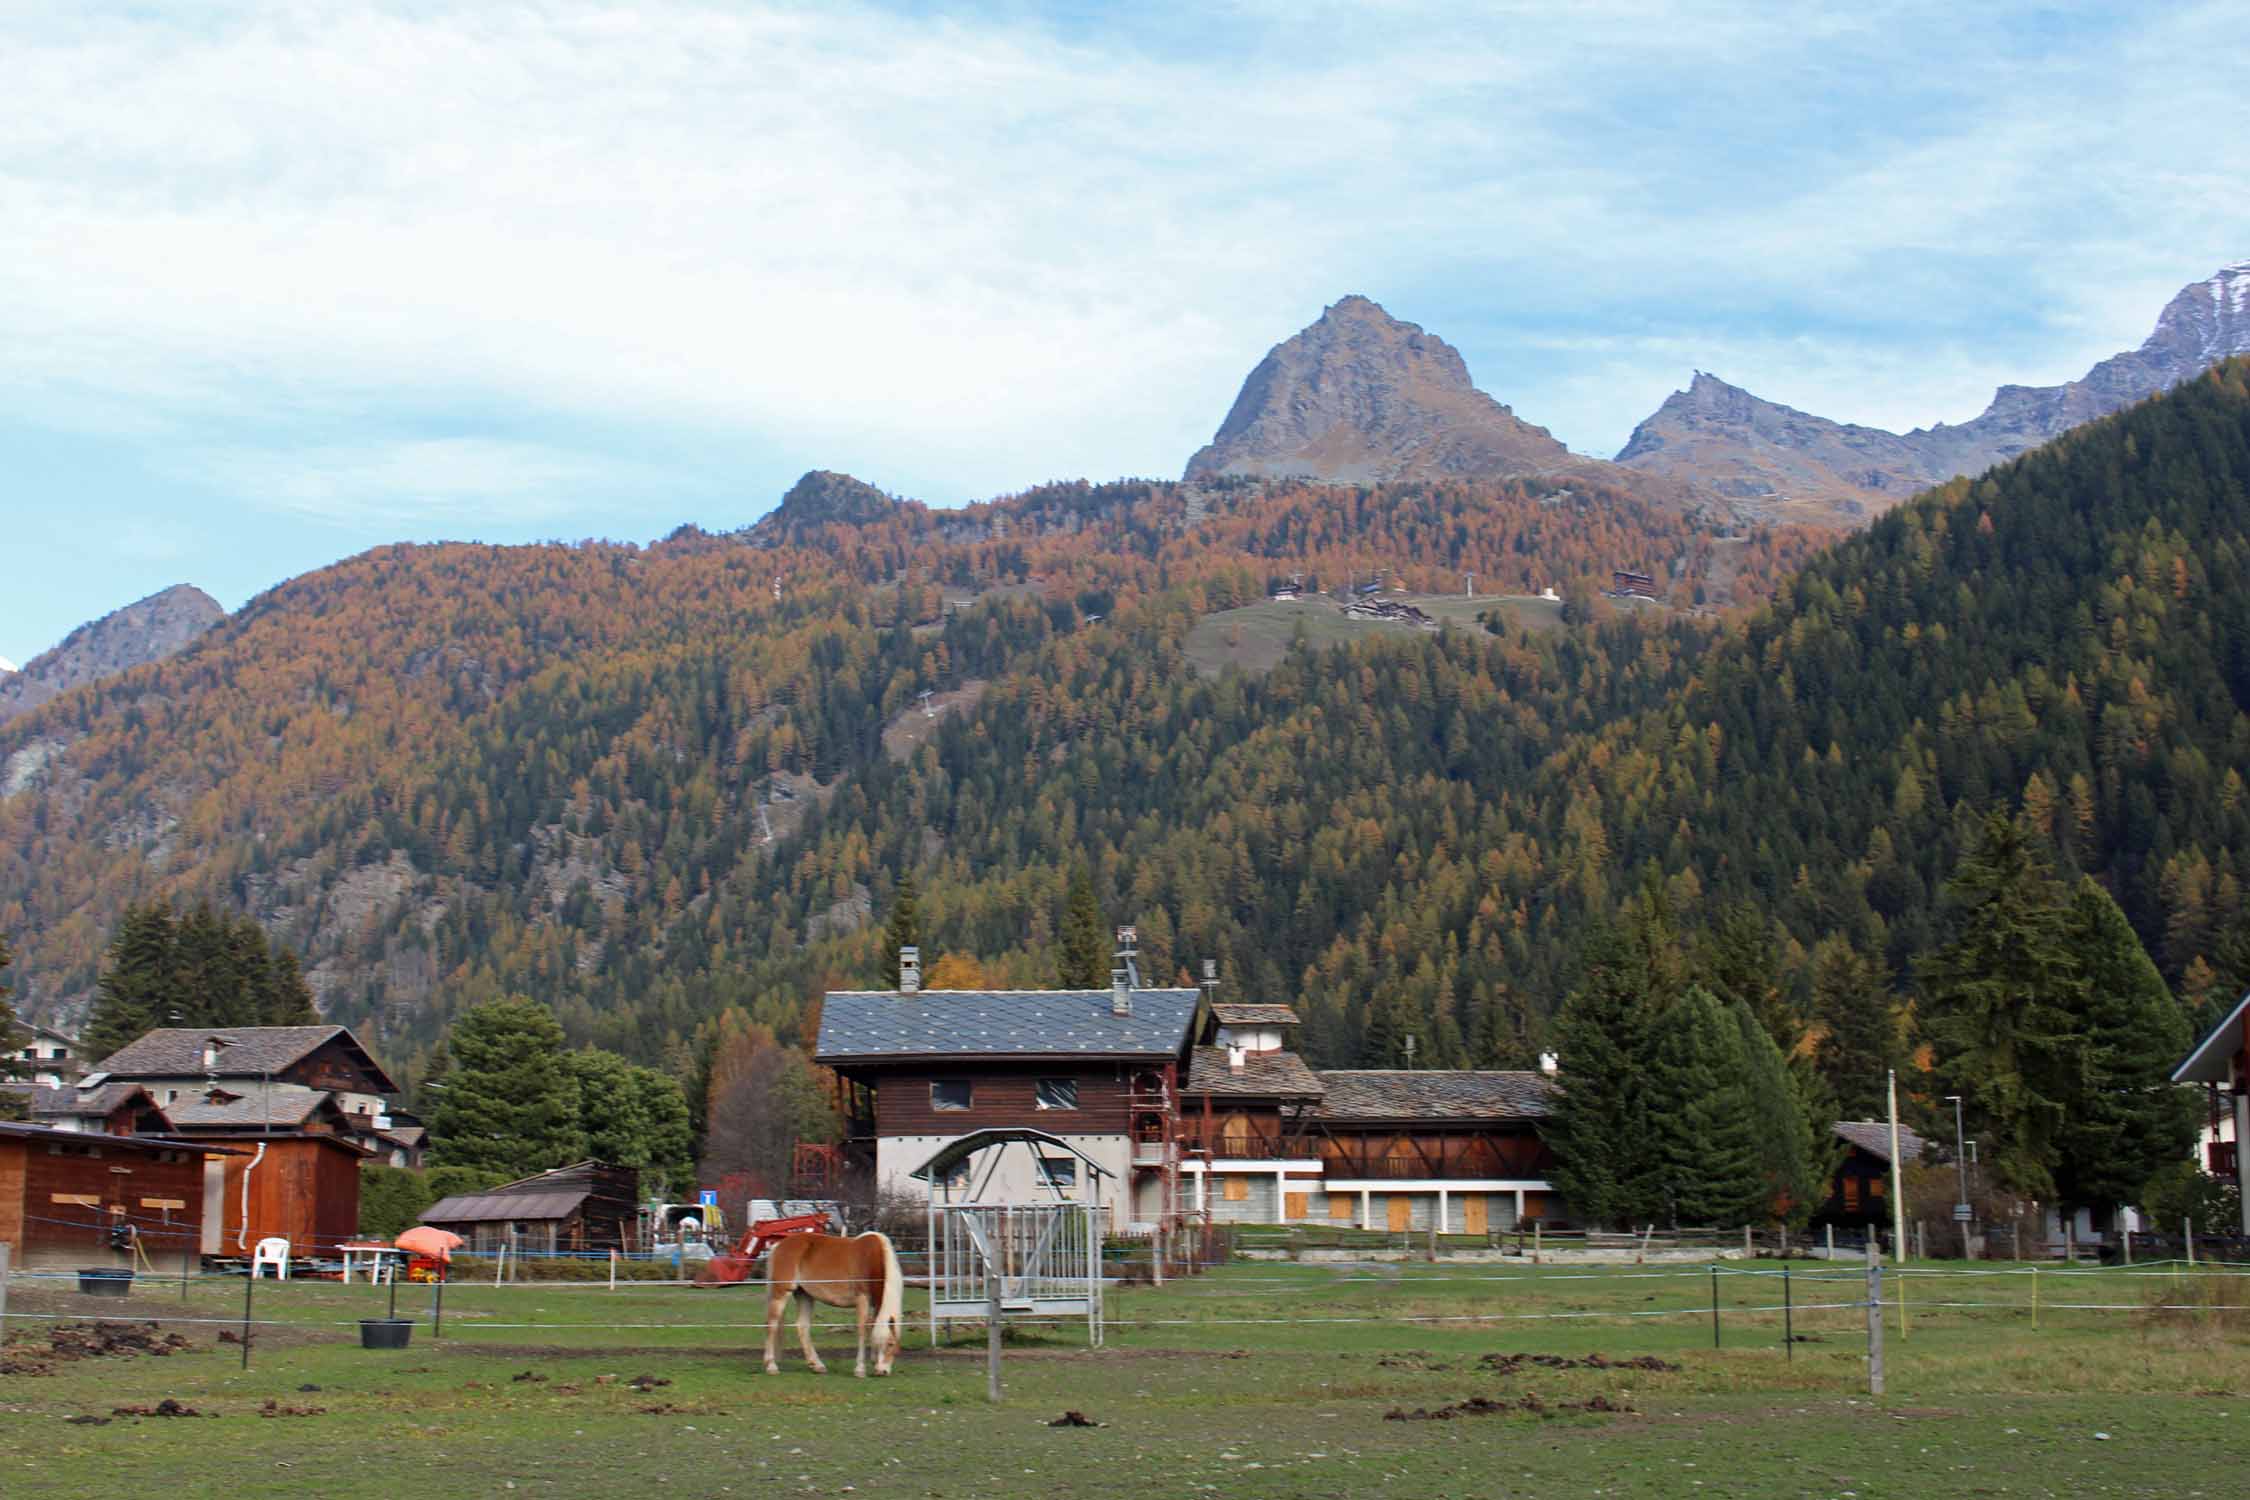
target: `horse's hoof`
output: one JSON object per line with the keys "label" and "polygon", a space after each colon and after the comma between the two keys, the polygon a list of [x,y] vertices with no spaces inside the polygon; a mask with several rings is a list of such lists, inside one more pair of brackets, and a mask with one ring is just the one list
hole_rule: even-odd
{"label": "horse's hoof", "polygon": [[767,1363],[764,1368],[765,1373],[771,1375],[778,1375],[780,1372],[778,1365],[773,1363]]}
{"label": "horse's hoof", "polygon": [[823,1375],[829,1372],[824,1364],[815,1363],[810,1366],[812,1373]]}
{"label": "horse's hoof", "polygon": [[867,1378],[867,1371],[863,1368],[854,1368],[854,1379],[863,1379]]}

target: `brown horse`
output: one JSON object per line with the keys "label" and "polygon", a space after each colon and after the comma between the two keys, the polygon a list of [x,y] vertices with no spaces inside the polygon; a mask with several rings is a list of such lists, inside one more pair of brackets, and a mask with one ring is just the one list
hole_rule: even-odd
{"label": "brown horse", "polygon": [[887,1375],[901,1347],[902,1274],[894,1249],[886,1236],[872,1232],[853,1237],[813,1234],[791,1235],[775,1244],[768,1258],[768,1330],[765,1348],[765,1372],[778,1374],[777,1347],[785,1300],[795,1294],[801,1342],[806,1359],[816,1374],[827,1371],[811,1340],[813,1302],[856,1309],[858,1329],[855,1376],[866,1376],[871,1310],[876,1332],[876,1375]]}

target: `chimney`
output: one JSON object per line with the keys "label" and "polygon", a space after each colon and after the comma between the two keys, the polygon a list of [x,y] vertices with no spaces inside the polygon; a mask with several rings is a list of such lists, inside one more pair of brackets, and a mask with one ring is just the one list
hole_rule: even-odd
{"label": "chimney", "polygon": [[1228,1045],[1228,1069],[1230,1074],[1239,1076],[1246,1071],[1246,1049],[1241,1043],[1231,1042]]}
{"label": "chimney", "polygon": [[1542,1074],[1551,1077],[1556,1076],[1559,1071],[1559,1059],[1557,1054],[1550,1052],[1543,1052],[1539,1054],[1539,1069]]}
{"label": "chimney", "polygon": [[899,952],[900,973],[898,991],[903,994],[917,993],[920,988],[919,951],[917,946],[902,946]]}
{"label": "chimney", "polygon": [[1127,970],[1113,970],[1112,1003],[1111,1013],[1114,1017],[1127,1018],[1133,1014],[1130,980]]}

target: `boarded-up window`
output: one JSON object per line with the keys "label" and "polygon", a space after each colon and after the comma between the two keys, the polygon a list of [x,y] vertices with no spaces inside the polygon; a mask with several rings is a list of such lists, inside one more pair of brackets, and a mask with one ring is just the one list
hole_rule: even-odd
{"label": "boarded-up window", "polygon": [[1843,1204],[1846,1211],[1857,1212],[1861,1205],[1861,1196],[1860,1179],[1850,1176],[1842,1178],[1842,1194]]}
{"label": "boarded-up window", "polygon": [[1285,1218],[1289,1220],[1303,1219],[1309,1216],[1309,1194],[1300,1192],[1285,1193]]}
{"label": "boarded-up window", "polygon": [[1224,1179],[1223,1196],[1226,1201],[1235,1202],[1247,1201],[1249,1194],[1249,1180],[1244,1176],[1230,1176]]}
{"label": "boarded-up window", "polygon": [[1227,1115],[1222,1128],[1222,1150],[1226,1155],[1239,1157],[1248,1154],[1251,1129],[1248,1117],[1238,1112]]}
{"label": "boarded-up window", "polygon": [[1333,1220],[1350,1222],[1355,1218],[1356,1202],[1352,1196],[1340,1193],[1333,1193],[1328,1196],[1328,1205],[1329,1217]]}

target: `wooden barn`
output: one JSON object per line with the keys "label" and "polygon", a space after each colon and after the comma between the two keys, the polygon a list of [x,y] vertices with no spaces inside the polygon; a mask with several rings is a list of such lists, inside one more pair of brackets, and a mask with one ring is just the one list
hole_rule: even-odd
{"label": "wooden barn", "polygon": [[[1831,1179],[1829,1197],[1810,1221],[1814,1226],[1831,1225],[1841,1228],[1889,1228],[1893,1217],[1889,1199],[1892,1169],[1889,1123],[1883,1121],[1841,1121],[1832,1126],[1834,1136],[1847,1147]],[[1899,1127],[1900,1150],[1908,1164],[1921,1160],[1926,1141],[1910,1128]]]}
{"label": "wooden barn", "polygon": [[278,1237],[290,1242],[292,1258],[333,1255],[337,1245],[357,1235],[361,1163],[371,1155],[329,1092],[293,1086],[251,1087],[244,1094],[212,1087],[164,1106],[165,1134],[177,1139],[236,1146],[236,1154],[213,1158],[206,1166],[203,1253],[218,1256],[248,1256],[261,1239]]}
{"label": "wooden barn", "polygon": [[477,1193],[449,1196],[421,1212],[421,1222],[452,1231],[467,1240],[467,1254],[495,1255],[504,1244],[514,1253],[547,1254],[636,1249],[640,1205],[638,1171],[587,1160]]}
{"label": "wooden barn", "polygon": [[126,1137],[0,1122],[0,1237],[18,1267],[130,1267],[140,1263],[119,1232],[126,1225],[138,1239],[139,1254],[159,1272],[177,1272],[197,1264],[203,1232],[205,1158],[210,1148],[164,1139]]}

